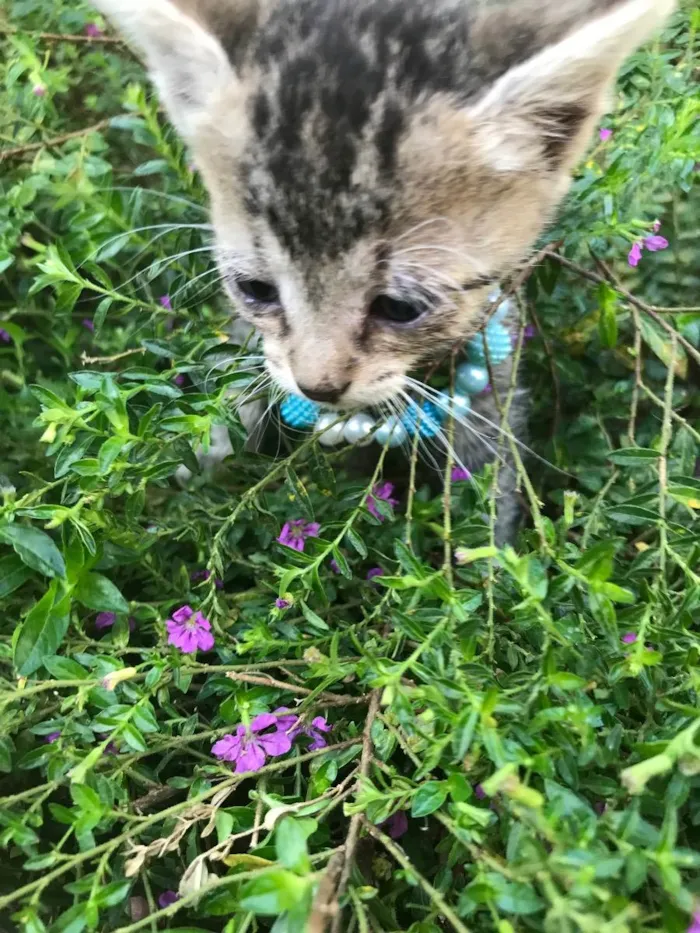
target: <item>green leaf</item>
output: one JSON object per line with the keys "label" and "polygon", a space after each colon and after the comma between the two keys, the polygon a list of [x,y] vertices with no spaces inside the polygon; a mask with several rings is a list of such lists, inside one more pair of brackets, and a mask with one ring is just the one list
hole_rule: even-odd
{"label": "green leaf", "polygon": [[55,655],[63,640],[69,626],[70,595],[58,597],[58,582],[53,581],[47,593],[30,611],[22,624],[19,636],[16,643],[14,655],[14,663],[20,676],[26,676],[32,673],[42,665],[45,658]]}
{"label": "green leaf", "polygon": [[446,799],[448,791],[448,784],[444,781],[429,781],[422,785],[413,797],[411,812],[412,817],[421,817],[426,816],[434,812],[440,808]]}
{"label": "green leaf", "polygon": [[357,532],[350,528],[346,532],[345,536],[348,542],[362,558],[366,558],[368,554],[368,550],[364,541]]}
{"label": "green leaf", "polygon": [[647,465],[654,461],[658,460],[660,456],[659,452],[650,448],[642,448],[630,447],[620,449],[609,453],[606,458],[619,465],[632,465],[643,464]]}
{"label": "green leaf", "polygon": [[305,619],[312,628],[318,631],[324,632],[329,630],[328,625],[312,610],[303,602],[300,605],[300,607]]}
{"label": "green leaf", "polygon": [[284,816],[275,826],[275,842],[278,861],[286,868],[302,873],[309,871],[310,867],[306,841],[308,837],[317,827],[316,821],[296,819],[291,816]]}
{"label": "green leaf", "polygon": [[120,735],[131,749],[138,752],[146,752],[148,747],[143,736],[135,726],[131,723],[125,723],[120,729]]}
{"label": "green leaf", "polygon": [[599,312],[599,334],[601,342],[605,347],[612,348],[616,346],[618,334],[617,317],[618,293],[606,283],[600,283],[598,290]]}
{"label": "green leaf", "polygon": [[609,506],[606,510],[606,517],[611,521],[634,525],[642,525],[647,524],[656,525],[659,520],[659,514],[641,506],[621,504]]}
{"label": "green leaf", "polygon": [[76,661],[69,658],[56,656],[45,659],[43,665],[54,678],[61,680],[81,680],[89,677],[89,672]]}
{"label": "green leaf", "polygon": [[95,791],[85,784],[70,784],[70,790],[71,798],[76,806],[86,813],[93,815],[102,815],[104,808],[99,797]]}
{"label": "green leaf", "polygon": [[127,613],[130,607],[119,590],[108,578],[98,573],[90,572],[80,578],[75,591],[75,596],[78,601],[85,606],[96,611],[109,611],[119,613]]}
{"label": "green leaf", "polygon": [[0,560],[0,599],[5,597],[20,587],[25,581],[31,577],[31,569],[27,567],[18,555],[9,554]]}
{"label": "green leaf", "polygon": [[0,737],[0,772],[8,773],[12,773],[12,759],[13,745],[11,739],[8,737]]}
{"label": "green leaf", "polygon": [[267,916],[274,916],[286,910],[292,909],[304,896],[307,890],[308,882],[289,871],[283,870],[271,870],[252,880],[245,885],[241,893],[240,907],[258,915]]}
{"label": "green leaf", "polygon": [[62,555],[51,538],[44,532],[30,526],[19,525],[15,523],[0,528],[0,540],[12,546],[17,554],[26,565],[49,577],[65,577],[65,565]]}

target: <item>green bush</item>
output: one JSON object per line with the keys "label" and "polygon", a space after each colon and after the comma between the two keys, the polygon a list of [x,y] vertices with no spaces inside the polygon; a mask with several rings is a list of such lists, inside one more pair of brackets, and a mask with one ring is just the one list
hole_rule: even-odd
{"label": "green bush", "polygon": [[[286,442],[276,459],[244,452],[245,435],[228,392],[249,386],[252,362],[245,346],[219,362],[229,313],[209,254],[205,193],[187,154],[164,120],[139,64],[115,37],[84,35],[94,14],[65,0],[10,0],[2,33],[0,229],[0,416],[3,507],[0,511],[0,838],[7,860],[0,879],[0,914],[23,933],[138,930],[335,931],[622,933],[685,932],[700,900],[699,789],[700,507],[698,394],[700,253],[697,94],[699,10],[685,6],[654,45],[631,57],[621,74],[607,140],[596,140],[538,263],[519,276],[522,321],[536,330],[521,352],[534,405],[530,456],[513,445],[528,519],[514,550],[491,547],[490,473],[434,496],[416,484],[394,510],[368,499],[381,473],[360,482],[312,439]],[[301,719],[285,741],[270,738],[269,717],[252,723],[270,756],[258,772],[237,773],[210,750],[223,736],[283,706]],[[185,605],[210,620],[215,649],[188,655],[169,643],[166,621]],[[194,453],[216,425],[226,425],[235,452],[214,475],[200,472]],[[302,554],[276,542],[283,524],[296,518],[320,523]],[[670,246],[629,267],[626,255],[658,219]],[[184,487],[174,476],[183,464],[196,474]]]}

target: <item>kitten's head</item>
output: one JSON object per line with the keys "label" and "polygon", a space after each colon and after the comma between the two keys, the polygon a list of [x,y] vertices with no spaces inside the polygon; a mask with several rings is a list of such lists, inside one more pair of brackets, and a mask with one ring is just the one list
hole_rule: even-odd
{"label": "kitten's head", "polygon": [[569,172],[585,148],[619,64],[670,12],[674,0],[516,0],[498,5],[460,0],[98,0],[98,4],[142,50],[172,119],[190,146],[210,192],[220,271],[243,316],[262,332],[269,370],[283,389],[343,407],[375,403],[396,394],[406,371],[475,331],[488,287],[525,254],[568,186]]}

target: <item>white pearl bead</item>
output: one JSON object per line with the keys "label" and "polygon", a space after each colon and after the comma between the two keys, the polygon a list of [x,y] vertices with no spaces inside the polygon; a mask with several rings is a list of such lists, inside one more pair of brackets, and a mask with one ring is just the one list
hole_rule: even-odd
{"label": "white pearl bead", "polygon": [[316,432],[322,432],[318,439],[320,444],[331,447],[339,444],[343,441],[345,422],[338,421],[339,415],[337,412],[325,412],[320,414],[316,422],[315,429]]}
{"label": "white pearl bead", "polygon": [[455,392],[454,396],[447,393],[440,393],[440,401],[442,409],[446,415],[451,412],[455,417],[460,418],[465,416],[471,408],[471,401],[468,395],[460,392]]}
{"label": "white pearl bead", "polygon": [[390,416],[387,420],[381,423],[377,429],[374,436],[376,441],[382,446],[388,443],[389,447],[396,447],[401,445],[407,441],[408,437],[407,431],[403,424],[394,416]]}
{"label": "white pearl bead", "polygon": [[376,422],[370,415],[364,412],[359,412],[352,415],[345,424],[343,433],[345,441],[350,444],[357,444],[361,446],[369,441]]}

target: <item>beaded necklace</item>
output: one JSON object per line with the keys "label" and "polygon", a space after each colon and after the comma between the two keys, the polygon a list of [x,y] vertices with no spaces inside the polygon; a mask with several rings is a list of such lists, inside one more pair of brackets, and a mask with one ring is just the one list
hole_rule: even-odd
{"label": "beaded necklace", "polygon": [[[287,395],[280,405],[280,417],[285,424],[296,429],[312,429],[319,434],[319,444],[330,447],[345,443],[363,445],[375,441],[382,446],[399,447],[417,432],[425,439],[432,438],[440,432],[442,423],[450,413],[458,417],[466,416],[471,407],[471,397],[487,390],[489,383],[489,374],[486,364],[487,356],[493,366],[505,361],[513,352],[511,334],[503,322],[512,309],[510,301],[505,300],[483,330],[465,343],[466,358],[455,370],[455,393],[439,392],[437,402],[425,401],[418,403],[410,399],[400,415],[378,418],[365,411],[354,412],[344,419],[340,411],[326,409],[310,399],[292,394]],[[489,294],[489,302],[497,301],[500,291]]]}

